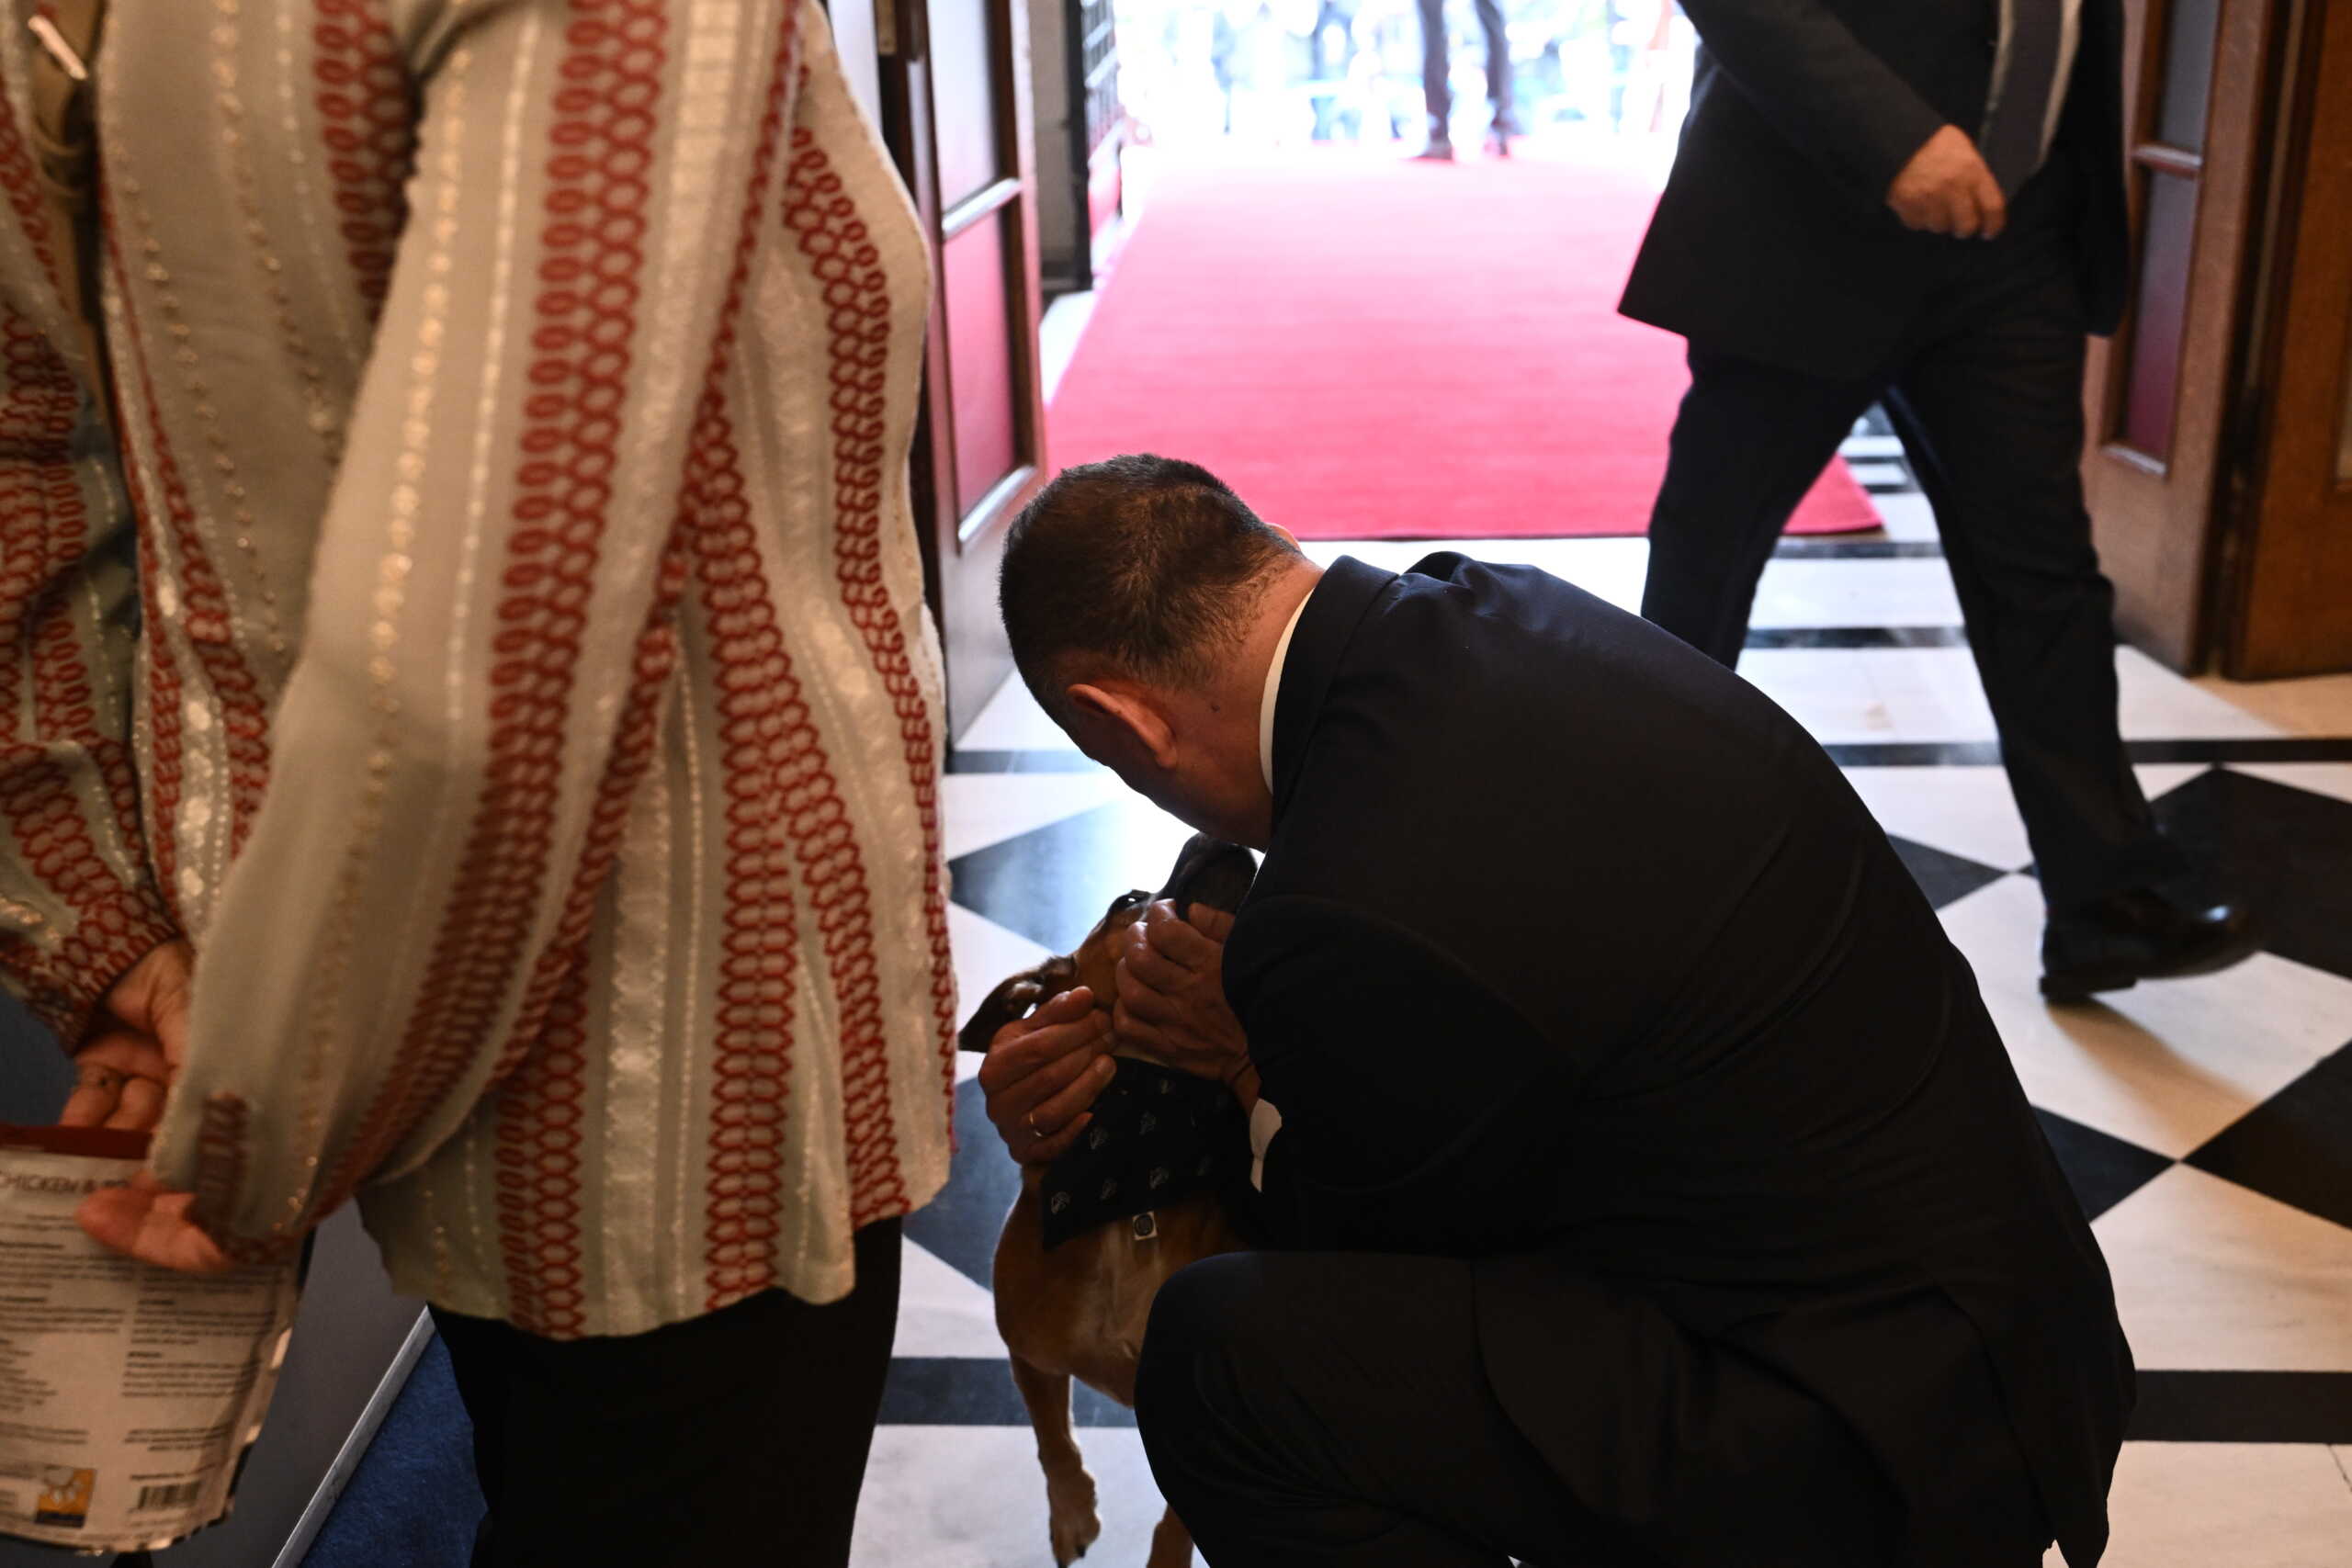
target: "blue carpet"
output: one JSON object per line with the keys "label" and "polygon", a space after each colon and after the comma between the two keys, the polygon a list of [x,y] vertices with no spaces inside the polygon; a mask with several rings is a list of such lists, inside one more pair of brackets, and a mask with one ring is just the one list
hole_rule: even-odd
{"label": "blue carpet", "polygon": [[471,1427],[458,1396],[446,1348],[436,1337],[430,1342],[303,1561],[303,1568],[466,1568],[484,1506],[471,1468]]}

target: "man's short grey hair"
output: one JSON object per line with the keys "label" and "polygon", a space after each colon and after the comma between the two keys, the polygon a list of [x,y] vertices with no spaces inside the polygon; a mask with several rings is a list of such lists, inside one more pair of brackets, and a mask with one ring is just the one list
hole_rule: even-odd
{"label": "man's short grey hair", "polygon": [[1148,455],[1129,455],[1064,470],[1022,512],[1010,529],[1000,577],[1000,606],[1017,664],[1033,694],[1056,720],[1066,720],[1061,694],[1073,669],[1090,663],[1104,671],[1178,690],[1205,685],[1240,639],[1259,602],[1280,569],[1301,555],[1288,539],[1264,524],[1227,485],[1195,464]]}

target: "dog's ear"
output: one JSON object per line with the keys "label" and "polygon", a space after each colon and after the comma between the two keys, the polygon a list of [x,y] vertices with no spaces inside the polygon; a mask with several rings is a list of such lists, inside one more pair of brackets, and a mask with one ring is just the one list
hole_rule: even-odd
{"label": "dog's ear", "polygon": [[1069,958],[1058,955],[1030,970],[1018,973],[1000,983],[985,998],[958,1033],[958,1049],[985,1054],[998,1032],[1005,1026],[1070,987],[1075,968]]}

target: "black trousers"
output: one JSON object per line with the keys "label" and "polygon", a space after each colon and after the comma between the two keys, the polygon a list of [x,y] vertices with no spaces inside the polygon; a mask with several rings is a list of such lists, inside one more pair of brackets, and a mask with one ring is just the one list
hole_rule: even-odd
{"label": "black trousers", "polygon": [[2002,238],[1976,245],[1955,277],[1930,298],[1889,364],[1862,381],[1831,381],[1690,345],[1691,386],[1681,405],[1650,531],[1652,548],[1642,614],[1729,667],[1737,661],[1759,576],[1789,516],[1867,406],[1882,399],[1932,506],[2018,805],[2053,911],[2178,874],[2184,866],[2156,829],[2119,738],[2111,586],[2098,567],[2078,471],[2085,434],[2081,396],[2086,334],[2073,236],[2080,197],[2071,163],[2050,164],[2020,192]]}
{"label": "black trousers", "polygon": [[[1450,143],[1449,127],[1453,103],[1450,80],[1451,38],[1445,13],[1445,0],[1418,0],[1423,45],[1423,77],[1430,142]],[[1508,127],[1511,107],[1510,60],[1505,20],[1498,0],[1475,0],[1475,7],[1487,44],[1488,92],[1497,128]]]}
{"label": "black trousers", "polygon": [[[1877,1568],[1894,1558],[1900,1507],[1875,1465],[1833,1413],[1756,1365],[1683,1336],[1658,1314],[1612,1303],[1605,1292],[1559,1303],[1559,1355],[1590,1359],[1589,1372],[1567,1381],[1600,1391],[1590,1408],[1559,1410],[1556,1440],[1581,1452],[1582,1496],[1544,1458],[1498,1402],[1476,1327],[1472,1268],[1460,1260],[1369,1254],[1243,1252],[1208,1259],[1174,1276],[1156,1298],[1141,1357],[1136,1411],[1154,1477],[1213,1568],[1504,1568],[1508,1557],[1542,1568],[1650,1568],[1670,1562]],[[2049,1535],[2020,1463],[1985,1490],[1986,1512],[2004,1517],[1971,1568],[2036,1568]]]}
{"label": "black trousers", "polygon": [[853,1524],[894,1339],[900,1266],[899,1221],[869,1224],[856,1235],[856,1289],[842,1301],[817,1307],[774,1290],[704,1316],[634,1336],[556,1342],[494,1322],[432,1309],[474,1428],[475,1464],[490,1508],[477,1540],[472,1568],[572,1568],[597,1563],[685,1568],[741,1561],[773,1568],[841,1568],[848,1562]]}

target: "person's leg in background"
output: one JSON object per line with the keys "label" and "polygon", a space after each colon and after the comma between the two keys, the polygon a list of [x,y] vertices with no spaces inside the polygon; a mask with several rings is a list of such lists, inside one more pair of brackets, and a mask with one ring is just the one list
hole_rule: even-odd
{"label": "person's leg in background", "polygon": [[1668,463],[1651,519],[1649,561],[1641,614],[1728,667],[1736,667],[1746,636],[1756,587],[1783,525],[1876,395],[1871,383],[1834,381],[1692,346],[1688,354],[1693,381],[1681,404],[1669,443]]}
{"label": "person's leg in background", "polygon": [[2099,568],[2080,479],[2086,334],[2061,168],[2054,167],[2019,194],[2009,231],[1986,248],[1935,315],[1940,326],[1898,370],[1885,404],[1933,508],[2018,808],[2024,819],[2053,924],[2045,949],[2046,989],[2061,997],[2130,982],[2129,974],[2193,973],[2243,957],[2254,942],[2243,911],[2214,909],[2206,895],[2185,885],[2186,861],[2160,833],[2120,736],[2112,588]]}
{"label": "person's leg in background", "polygon": [[555,1342],[499,1323],[433,1310],[475,1429],[476,1465],[491,1510],[475,1552],[474,1568],[571,1568],[585,1562],[628,1562],[638,1568],[751,1561],[775,1568],[843,1568],[894,1337],[899,1292],[901,1226],[894,1220],[867,1226],[856,1235],[856,1288],[842,1301],[817,1307],[774,1290],[707,1315],[637,1336]]}
{"label": "person's leg in background", "polygon": [[1487,145],[1501,155],[1509,155],[1509,137],[1519,133],[1512,108],[1511,57],[1507,23],[1498,0],[1476,0],[1476,11],[1486,40],[1488,96],[1492,114]]}
{"label": "person's leg in background", "polygon": [[1450,126],[1452,101],[1450,80],[1451,40],[1445,11],[1445,0],[1417,0],[1422,39],[1422,70],[1428,135],[1427,145],[1420,157],[1450,158],[1452,154]]}

